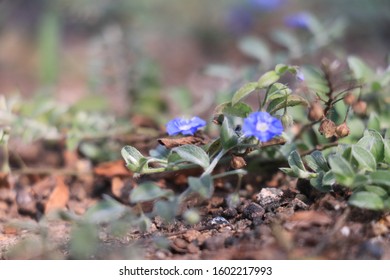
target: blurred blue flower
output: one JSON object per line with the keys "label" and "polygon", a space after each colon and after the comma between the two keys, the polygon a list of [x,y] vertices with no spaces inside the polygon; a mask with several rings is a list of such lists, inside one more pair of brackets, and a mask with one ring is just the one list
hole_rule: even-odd
{"label": "blurred blue flower", "polygon": [[244,119],[243,127],[242,128],[243,132],[246,137],[254,136],[258,139],[263,142],[269,141],[276,136],[280,136],[283,131],[283,127],[282,123],[278,118],[272,117],[269,113],[265,112],[252,112],[248,117]]}
{"label": "blurred blue flower", "polygon": [[304,81],[305,80],[304,73],[300,70],[299,69],[296,75],[296,78],[300,81]]}
{"label": "blurred blue flower", "polygon": [[286,0],[248,0],[249,5],[253,8],[258,9],[260,9],[264,11],[273,11],[279,8],[284,4]]}
{"label": "blurred blue flower", "polygon": [[240,7],[236,6],[238,7],[232,7],[229,12],[226,18],[226,24],[229,30],[230,31],[236,34],[240,34],[252,29],[252,28],[254,24],[254,20],[253,15],[250,10],[245,7]]}
{"label": "blurred blue flower", "polygon": [[309,13],[305,12],[301,12],[299,13],[293,14],[285,18],[285,24],[290,27],[294,28],[307,29],[309,28],[311,19],[311,15]]}
{"label": "blurred blue flower", "polygon": [[176,118],[168,122],[166,126],[167,132],[170,135],[176,135],[180,133],[184,135],[193,135],[199,128],[204,126],[206,125],[206,121],[196,116],[190,119],[180,118]]}

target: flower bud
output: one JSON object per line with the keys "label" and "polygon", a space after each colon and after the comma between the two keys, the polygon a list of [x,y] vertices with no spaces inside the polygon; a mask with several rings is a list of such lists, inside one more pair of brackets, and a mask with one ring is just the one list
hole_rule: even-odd
{"label": "flower bud", "polygon": [[367,103],[365,101],[361,101],[361,100],[357,102],[352,106],[354,112],[358,115],[363,116],[366,114],[367,108]]}
{"label": "flower bud", "polygon": [[289,114],[284,114],[281,119],[283,126],[285,129],[292,126],[293,124],[293,120],[292,116],[288,115]]}
{"label": "flower bud", "polygon": [[348,92],[344,97],[344,103],[347,105],[353,105],[355,103],[356,99],[355,95],[351,92]]}
{"label": "flower bud", "polygon": [[310,106],[308,117],[311,121],[318,121],[322,119],[324,115],[324,111],[321,105],[317,102],[312,102]]}
{"label": "flower bud", "polygon": [[334,122],[328,119],[324,119],[321,123],[319,128],[319,132],[327,138],[329,138],[335,135],[336,131],[336,126]]}
{"label": "flower bud", "polygon": [[341,138],[345,137],[349,135],[349,128],[345,122],[343,122],[343,123],[337,126],[336,129],[336,133],[337,137]]}
{"label": "flower bud", "polygon": [[245,165],[246,167],[246,162],[243,157],[233,155],[231,160],[230,163],[231,167],[234,169],[240,169],[244,167]]}

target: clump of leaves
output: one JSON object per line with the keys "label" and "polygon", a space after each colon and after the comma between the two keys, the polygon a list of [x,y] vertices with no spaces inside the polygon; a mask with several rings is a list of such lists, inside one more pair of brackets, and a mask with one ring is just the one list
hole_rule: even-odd
{"label": "clump of leaves", "polygon": [[[299,105],[308,105],[307,101],[301,96],[294,94],[288,86],[278,82],[283,75],[290,73],[294,75],[298,74],[297,67],[279,64],[272,70],[265,73],[256,81],[244,85],[235,93],[230,101],[219,105],[215,110],[213,123],[219,126],[219,136],[207,142],[203,141],[202,134],[196,130],[207,124],[198,118],[184,119],[177,118],[168,123],[167,128],[170,135],[184,134],[190,136],[170,138],[170,142],[177,142],[173,145],[166,145],[166,139],[160,139],[161,145],[150,152],[149,156],[144,156],[133,146],[125,146],[122,150],[122,155],[128,168],[136,174],[149,174],[158,172],[175,171],[196,167],[200,167],[203,171],[200,177],[188,177],[188,189],[177,197],[164,198],[155,205],[159,213],[176,213],[176,210],[170,211],[170,207],[176,209],[189,193],[196,193],[205,198],[210,198],[214,191],[214,179],[234,175],[240,178],[247,173],[242,169],[245,165],[244,157],[254,150],[260,150],[266,147],[283,144],[285,140],[282,133],[284,129],[281,119],[288,115],[288,108]],[[235,169],[218,174],[213,174],[214,168],[222,161],[229,161]],[[259,102],[256,111],[243,99],[257,93]],[[146,196],[150,200],[156,199],[155,192],[150,197]],[[283,115],[276,115],[281,111]],[[136,188],[131,195],[136,192],[138,188]],[[240,187],[239,182],[236,191]],[[161,193],[160,197],[166,195]],[[173,218],[171,214],[168,218]],[[228,201],[237,201],[232,199]]]}
{"label": "clump of leaves", "polygon": [[311,185],[317,189],[324,192],[330,191],[335,184],[345,187],[351,190],[352,194],[349,200],[350,204],[358,207],[376,210],[390,209],[390,174],[389,170],[390,162],[390,141],[388,133],[383,137],[380,133],[374,130],[367,130],[362,138],[355,144],[348,144],[340,145],[331,153],[326,158],[321,151],[316,151],[302,158],[297,151],[292,152],[288,158],[289,168],[281,168],[284,172],[291,176],[310,180]]}

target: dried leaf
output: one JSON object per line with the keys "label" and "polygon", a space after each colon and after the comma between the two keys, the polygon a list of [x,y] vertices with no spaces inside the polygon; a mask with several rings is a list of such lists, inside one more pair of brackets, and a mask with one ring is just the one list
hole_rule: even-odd
{"label": "dried leaf", "polygon": [[112,178],[111,183],[111,190],[115,197],[120,198],[122,197],[122,192],[123,188],[125,185],[123,181],[120,177],[116,176]]}
{"label": "dried leaf", "polygon": [[311,210],[307,211],[301,211],[297,212],[290,217],[290,221],[294,223],[295,226],[302,227],[308,227],[317,225],[322,226],[331,224],[334,221],[329,216],[322,212],[314,211]]}
{"label": "dried leaf", "polygon": [[169,149],[175,148],[176,147],[190,144],[195,145],[205,145],[207,142],[205,138],[197,135],[193,136],[188,136],[177,138],[162,138],[158,139],[159,144],[163,145],[164,146]]}
{"label": "dried leaf", "polygon": [[45,206],[45,214],[49,213],[49,212],[54,210],[57,209],[65,208],[68,202],[70,196],[69,191],[69,187],[65,184],[64,179],[62,176],[58,176],[60,177],[57,177],[57,181],[56,186],[50,196]]}
{"label": "dried leaf", "polygon": [[0,188],[5,188],[9,189],[10,187],[9,179],[8,177],[8,173],[2,172],[0,172]]}
{"label": "dried leaf", "polygon": [[123,176],[129,176],[131,171],[130,171],[126,168],[124,163],[122,159],[117,161],[109,162],[102,163],[97,166],[94,168],[94,172],[96,175],[108,177]]}

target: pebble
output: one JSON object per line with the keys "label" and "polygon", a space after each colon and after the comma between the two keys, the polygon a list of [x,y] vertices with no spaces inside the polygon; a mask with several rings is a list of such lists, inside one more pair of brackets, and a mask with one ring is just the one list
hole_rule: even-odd
{"label": "pebble", "polygon": [[284,192],[279,189],[275,188],[264,188],[256,195],[256,199],[259,204],[263,207],[268,207],[272,205],[279,204],[279,203],[281,200]]}
{"label": "pebble", "polygon": [[238,213],[236,209],[232,207],[230,207],[226,209],[222,212],[222,214],[224,217],[229,219],[237,217]]}
{"label": "pebble", "polygon": [[263,217],[265,213],[265,209],[263,207],[256,203],[251,203],[243,209],[243,216],[248,219],[253,221],[254,220]]}
{"label": "pebble", "polygon": [[229,223],[224,217],[220,216],[217,216],[213,218],[210,222],[211,225],[218,225],[229,224]]}
{"label": "pebble", "polygon": [[340,230],[340,231],[343,236],[348,237],[350,235],[351,231],[349,227],[347,226],[343,226]]}

